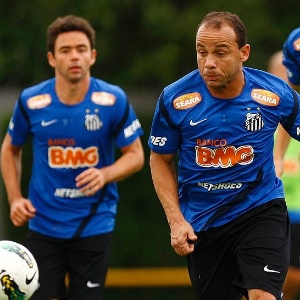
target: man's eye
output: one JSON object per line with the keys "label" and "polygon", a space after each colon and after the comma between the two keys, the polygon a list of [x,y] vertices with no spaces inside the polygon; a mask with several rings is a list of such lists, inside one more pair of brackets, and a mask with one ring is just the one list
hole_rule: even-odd
{"label": "man's eye", "polygon": [[88,49],[85,47],[80,47],[79,49],[78,47],[78,52],[82,53],[87,51]]}
{"label": "man's eye", "polygon": [[67,49],[61,49],[60,52],[64,54],[68,53],[69,50]]}
{"label": "man's eye", "polygon": [[198,50],[199,55],[204,56],[206,55],[206,52],[201,50]]}

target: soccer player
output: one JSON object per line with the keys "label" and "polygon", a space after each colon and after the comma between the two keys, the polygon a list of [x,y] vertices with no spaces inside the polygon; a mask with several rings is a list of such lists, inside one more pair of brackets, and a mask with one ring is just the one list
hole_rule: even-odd
{"label": "soccer player", "polygon": [[[283,48],[282,64],[286,67],[286,75],[284,75],[285,79],[296,91],[300,92],[300,27],[293,30],[289,35],[284,43]],[[283,173],[283,159],[289,143],[290,141],[290,136],[283,128],[279,126],[277,136],[275,147],[275,153],[277,153],[276,164],[276,171],[279,176]]]}
{"label": "soccer player", "polygon": [[[139,121],[123,90],[117,86],[91,76],[90,69],[96,60],[95,33],[88,21],[78,16],[68,15],[56,19],[47,29],[48,61],[55,73],[55,77],[23,90],[17,102],[2,146],[1,159],[2,172],[8,196],[11,220],[15,226],[21,226],[29,221],[28,247],[36,259],[40,270],[40,287],[32,299],[74,299],[91,300],[102,299],[103,290],[108,267],[118,202],[119,198],[116,183],[139,171],[144,165],[144,154],[140,138],[143,132]],[[23,195],[20,188],[21,164],[21,155],[22,147],[29,136],[32,136],[33,162],[28,198]],[[115,160],[114,149],[116,145],[120,150],[120,156]],[[65,285],[66,271],[69,276],[69,288],[67,293]]]}
{"label": "soccer player", "polygon": [[290,237],[290,224],[285,201],[282,181],[276,176],[273,160],[274,132],[280,122],[293,138],[299,139],[298,130],[300,125],[299,96],[285,81],[269,73],[243,66],[250,54],[250,46],[247,42],[246,27],[238,16],[229,12],[212,12],[207,14],[198,26],[195,42],[198,68],[164,88],[158,100],[154,115],[149,141],[149,145],[151,149],[150,162],[153,183],[169,223],[171,244],[177,254],[186,256],[188,268],[192,284],[197,300],[240,300],[242,295],[251,300],[269,300],[282,299],[282,289],[289,263]]}
{"label": "soccer player", "polygon": [[290,85],[295,89],[299,91],[300,85],[300,27],[295,29],[289,34],[283,46],[283,63],[284,65],[287,69],[287,78]]}

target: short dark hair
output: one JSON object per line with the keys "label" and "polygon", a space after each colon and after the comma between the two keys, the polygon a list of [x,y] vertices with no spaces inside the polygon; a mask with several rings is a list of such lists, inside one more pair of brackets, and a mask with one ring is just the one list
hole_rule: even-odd
{"label": "short dark hair", "polygon": [[92,49],[96,48],[95,47],[95,40],[96,36],[95,31],[88,21],[84,18],[72,15],[68,15],[63,17],[58,17],[53,23],[48,26],[47,33],[47,49],[54,54],[55,43],[57,38],[59,34],[72,31],[79,31],[85,33],[88,38]]}
{"label": "short dark hair", "polygon": [[220,12],[214,11],[216,12],[211,12],[206,15],[198,26],[198,29],[203,25],[205,24],[205,26],[214,28],[219,29],[225,24],[228,25],[233,28],[234,31],[236,35],[236,41],[238,45],[239,48],[243,47],[247,42],[247,37],[246,28],[244,24],[241,20],[237,15],[230,12]]}

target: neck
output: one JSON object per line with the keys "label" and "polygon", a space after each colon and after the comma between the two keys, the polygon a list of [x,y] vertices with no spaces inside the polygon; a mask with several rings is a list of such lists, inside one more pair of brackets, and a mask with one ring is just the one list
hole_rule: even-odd
{"label": "neck", "polygon": [[55,90],[60,101],[65,104],[72,105],[79,103],[83,100],[89,88],[90,80],[89,76],[85,78],[87,79],[76,82],[72,82],[61,80],[58,79],[60,78],[56,78]]}

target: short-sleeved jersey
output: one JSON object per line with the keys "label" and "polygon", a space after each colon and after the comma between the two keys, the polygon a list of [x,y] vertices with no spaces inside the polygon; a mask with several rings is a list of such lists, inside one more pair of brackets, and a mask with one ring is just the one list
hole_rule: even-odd
{"label": "short-sleeved jersey", "polygon": [[283,64],[286,66],[288,78],[291,83],[295,85],[300,85],[300,27],[292,31],[286,40],[283,46]]}
{"label": "short-sleeved jersey", "polygon": [[12,145],[22,146],[30,135],[32,139],[33,159],[32,172],[29,187],[28,197],[37,209],[36,217],[29,221],[29,228],[42,234],[53,237],[62,238],[68,238],[72,237],[84,219],[91,218],[80,235],[83,237],[110,232],[114,229],[117,206],[119,198],[116,183],[111,183],[94,195],[87,197],[76,188],[75,177],[89,167],[101,168],[112,164],[115,159],[115,149],[130,145],[137,138],[144,133],[140,123],[123,90],[119,87],[91,77],[89,89],[83,101],[75,105],[66,105],[59,100],[55,91],[55,78],[46,81],[24,90],[16,103],[9,126],[8,131],[12,138]]}
{"label": "short-sleeved jersey", "polygon": [[222,99],[213,97],[207,88],[197,69],[193,71],[164,89],[157,103],[148,144],[152,151],[161,154],[178,154],[178,181],[180,206],[186,220],[190,222],[196,232],[225,224],[259,205],[274,199],[284,197],[282,181],[275,176],[273,159],[274,133],[280,121],[293,137],[299,139],[300,117],[297,112],[299,108],[298,94],[284,81],[268,73],[250,68],[244,68],[245,85],[241,93],[238,97],[230,99]]}

